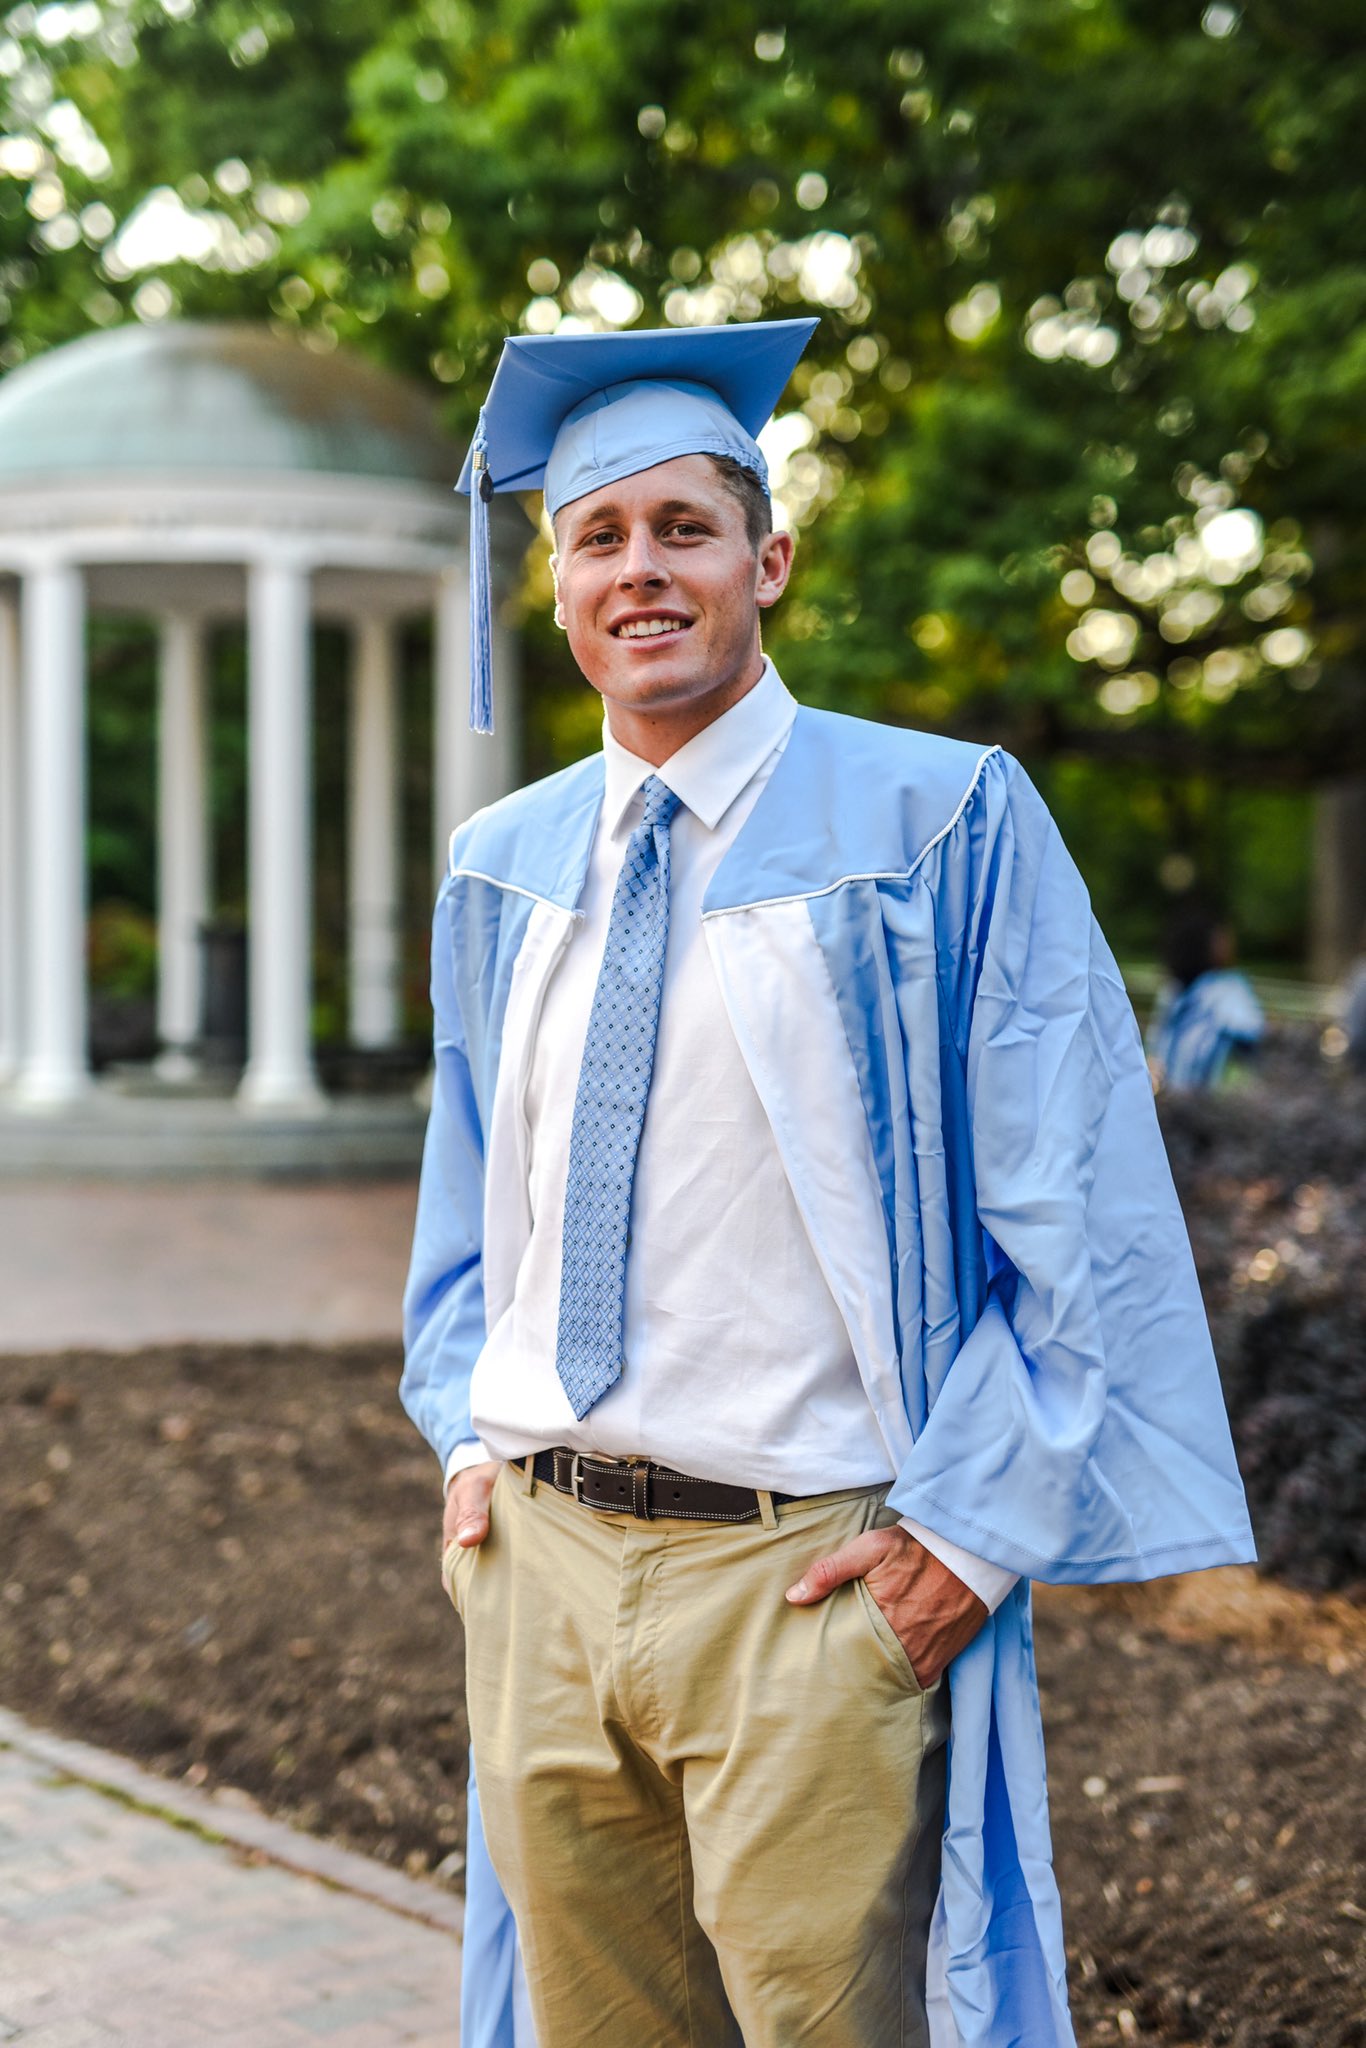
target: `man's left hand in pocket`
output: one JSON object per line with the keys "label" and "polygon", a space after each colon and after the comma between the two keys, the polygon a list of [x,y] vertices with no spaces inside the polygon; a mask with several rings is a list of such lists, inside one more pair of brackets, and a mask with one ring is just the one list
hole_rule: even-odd
{"label": "man's left hand in pocket", "polygon": [[907,1531],[898,1526],[868,1530],[838,1550],[814,1561],[785,1596],[793,1605],[811,1605],[829,1596],[838,1586],[861,1577],[903,1645],[917,1681],[926,1688],[934,1684],[955,1656],[972,1641],[989,1615],[984,1602]]}

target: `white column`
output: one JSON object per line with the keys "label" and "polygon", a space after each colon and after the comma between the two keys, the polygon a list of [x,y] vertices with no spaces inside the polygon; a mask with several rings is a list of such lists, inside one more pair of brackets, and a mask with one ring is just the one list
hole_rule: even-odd
{"label": "white column", "polygon": [[517,718],[514,683],[508,669],[511,639],[494,620],[494,736],[475,734],[469,729],[469,694],[470,680],[468,570],[461,562],[438,577],[434,616],[434,677],[433,852],[437,877],[446,870],[449,837],[453,829],[477,810],[507,793]]}
{"label": "white column", "polygon": [[0,1086],[12,1079],[19,1066],[22,1042],[21,955],[21,888],[22,856],[20,803],[22,782],[18,621],[16,607],[8,596],[0,596]]}
{"label": "white column", "polygon": [[395,1044],[400,1032],[399,991],[398,683],[396,634],[391,618],[368,613],[357,620],[353,631],[348,776],[349,1022],[351,1042],[360,1048],[380,1049]]}
{"label": "white column", "polygon": [[28,570],[22,588],[22,661],[24,681],[24,759],[26,827],[25,927],[29,940],[25,977],[26,1007],[25,1054],[17,1085],[18,1100],[36,1107],[59,1107],[81,1097],[89,1084],[85,958],[86,926],[85,601],[81,569],[67,563],[48,563]]}
{"label": "white column", "polygon": [[310,584],[306,567],[274,559],[251,564],[248,574],[248,1057],[237,1099],[246,1110],[309,1114],[323,1106],[311,1059],[311,681]]}
{"label": "white column", "polygon": [[201,988],[199,925],[208,915],[210,900],[207,689],[204,636],[200,620],[190,615],[172,614],[162,618],[159,631],[158,822],[158,1033],[163,1049],[157,1065],[166,1078],[181,1078],[193,1070],[191,1050],[200,1032]]}

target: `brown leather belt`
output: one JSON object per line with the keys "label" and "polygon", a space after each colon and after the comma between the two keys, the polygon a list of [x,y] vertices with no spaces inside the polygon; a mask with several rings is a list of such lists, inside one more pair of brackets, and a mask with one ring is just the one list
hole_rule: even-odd
{"label": "brown leather belt", "polygon": [[[536,1453],[532,1460],[533,1477],[597,1511],[632,1515],[638,1519],[682,1519],[724,1522],[743,1522],[760,1518],[759,1496],[753,1489],[702,1480],[646,1460],[613,1461],[579,1454],[564,1446]],[[776,1507],[799,1497],[774,1492],[770,1497]]]}

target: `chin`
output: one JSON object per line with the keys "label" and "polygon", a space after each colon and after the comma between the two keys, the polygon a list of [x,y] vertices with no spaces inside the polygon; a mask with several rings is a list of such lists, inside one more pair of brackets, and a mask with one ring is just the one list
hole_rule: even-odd
{"label": "chin", "polygon": [[685,698],[704,693],[707,687],[707,665],[701,650],[671,648],[665,653],[640,656],[625,655],[608,661],[601,672],[603,694],[634,704],[657,700]]}

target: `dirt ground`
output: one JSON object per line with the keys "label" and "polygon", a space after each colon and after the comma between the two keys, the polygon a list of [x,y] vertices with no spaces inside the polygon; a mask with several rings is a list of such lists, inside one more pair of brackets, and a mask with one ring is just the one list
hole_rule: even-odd
{"label": "dirt ground", "polygon": [[[125,1357],[77,1354],[0,1362],[0,1701],[51,1727],[118,1749],[168,1775],[228,1788],[310,1828],[407,1868],[460,1879],[465,1730],[459,1633],[437,1577],[439,1482],[435,1463],[396,1405],[397,1356],[377,1346],[343,1351],[184,1348]],[[1058,1870],[1065,1904],[1078,2035],[1084,2048],[1131,2041],[1241,2048],[1366,2048],[1366,1611],[1337,1597],[1294,1592],[1239,1571],[1146,1588],[1041,1593],[1038,1626]]]}

